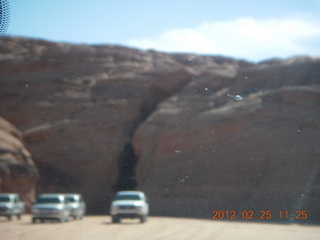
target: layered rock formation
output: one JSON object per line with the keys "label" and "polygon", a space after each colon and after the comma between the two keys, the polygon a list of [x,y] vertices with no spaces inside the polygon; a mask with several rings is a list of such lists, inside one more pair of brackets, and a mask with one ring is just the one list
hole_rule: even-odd
{"label": "layered rock formation", "polygon": [[0,192],[14,192],[19,193],[21,197],[24,201],[26,205],[27,210],[29,210],[32,202],[35,200],[35,187],[38,176],[38,171],[34,164],[30,154],[23,144],[22,135],[15,127],[4,119],[0,117]]}
{"label": "layered rock formation", "polygon": [[[269,71],[275,71],[273,66],[264,66],[257,75],[255,67],[241,71],[232,81],[229,88],[213,88],[214,78],[202,82],[194,81],[187,85],[182,91],[160,104],[157,109],[137,130],[134,137],[134,144],[139,161],[137,173],[141,180],[142,189],[149,191],[151,196],[156,196],[152,201],[156,206],[155,213],[167,215],[174,213],[184,216],[210,216],[212,210],[236,211],[251,210],[258,214],[262,210],[276,213],[273,220],[279,220],[278,211],[291,211],[290,219],[294,220],[295,211],[303,209],[313,213],[312,217],[317,218],[315,213],[319,211],[319,173],[320,168],[319,141],[320,117],[319,113],[320,90],[317,84],[320,80],[319,62],[311,64],[302,75],[311,77],[304,79],[299,75],[288,77],[275,75],[279,80],[268,79],[268,87],[263,86],[263,78],[267,77]],[[290,68],[302,71],[300,64],[293,62]],[[260,81],[261,78],[262,84],[251,84]],[[253,86],[260,86],[256,90]]]}
{"label": "layered rock formation", "polygon": [[313,213],[320,210],[319,199],[319,143],[320,59],[296,58],[284,60],[272,60],[255,64],[218,56],[200,56],[189,54],[166,54],[153,51],[143,51],[117,46],[96,46],[61,44],[38,40],[19,38],[3,38],[0,42],[1,79],[0,84],[0,115],[5,117],[22,131],[28,147],[40,172],[38,193],[51,191],[60,192],[81,192],[87,200],[89,213],[107,213],[114,191],[125,189],[140,189],[146,192],[151,200],[151,211],[154,215],[210,217],[213,210],[250,210],[258,212],[262,210],[279,211],[290,210],[290,220],[294,220],[294,210],[307,210]]}
{"label": "layered rock formation", "polygon": [[40,171],[40,178],[38,193],[52,191],[66,192],[70,191],[83,193],[87,200],[89,212],[105,213],[109,211],[109,203],[115,191],[120,189],[135,188],[136,184],[134,173],[131,169],[135,164],[130,155],[132,151],[131,137],[135,129],[149,114],[158,102],[175,92],[194,75],[192,71],[173,59],[170,55],[154,52],[143,52],[132,49],[114,46],[89,46],[62,44],[56,44],[44,41],[28,39],[16,39],[4,38],[1,42],[0,50],[1,54],[1,87],[0,97],[2,97],[0,115],[4,116],[24,133],[25,140]]}

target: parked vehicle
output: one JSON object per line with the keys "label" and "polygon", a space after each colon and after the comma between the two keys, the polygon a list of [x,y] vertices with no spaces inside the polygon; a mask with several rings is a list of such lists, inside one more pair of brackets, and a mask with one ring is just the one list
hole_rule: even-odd
{"label": "parked vehicle", "polygon": [[62,194],[42,194],[37,198],[37,202],[32,206],[32,222],[35,223],[38,219],[42,222],[45,220],[57,220],[60,222],[64,222],[69,220],[70,215],[70,211],[66,197]]}
{"label": "parked vehicle", "polygon": [[18,219],[20,219],[22,214],[25,212],[25,206],[23,202],[21,200],[18,194],[14,193],[1,193],[0,196],[0,216],[6,216],[9,221],[12,220],[13,216],[16,215]]}
{"label": "parked vehicle", "polygon": [[143,223],[147,221],[147,217],[149,212],[149,206],[147,198],[143,192],[137,191],[119,191],[115,196],[114,200],[112,201],[111,208],[110,213],[111,211],[112,222],[115,223],[119,223],[122,217],[123,218],[139,218],[141,223]]}
{"label": "parked vehicle", "polygon": [[71,216],[75,219],[81,219],[84,217],[86,210],[86,204],[83,199],[81,194],[73,194],[69,193],[71,194],[64,194],[68,202],[69,208],[71,212]]}

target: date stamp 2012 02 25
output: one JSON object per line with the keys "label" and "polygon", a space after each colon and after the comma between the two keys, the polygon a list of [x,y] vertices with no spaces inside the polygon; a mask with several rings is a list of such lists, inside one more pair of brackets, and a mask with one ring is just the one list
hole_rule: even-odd
{"label": "date stamp 2012 02 25", "polygon": [[288,211],[280,211],[274,212],[267,210],[262,210],[258,212],[257,212],[250,210],[244,210],[239,212],[234,210],[229,210],[225,211],[219,210],[213,210],[212,213],[212,219],[236,219],[251,220],[256,219],[267,220],[275,218],[280,219],[287,219],[292,218],[296,219],[303,220],[308,218],[308,214],[307,211],[303,210],[298,210],[293,213],[291,213]]}

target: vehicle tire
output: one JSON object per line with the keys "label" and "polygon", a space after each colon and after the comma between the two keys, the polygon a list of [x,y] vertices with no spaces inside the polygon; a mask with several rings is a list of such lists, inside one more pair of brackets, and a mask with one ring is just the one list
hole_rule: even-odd
{"label": "vehicle tire", "polygon": [[36,223],[36,218],[32,218],[32,222],[33,224]]}
{"label": "vehicle tire", "polygon": [[115,223],[120,223],[120,218],[117,216],[112,216],[112,222]]}
{"label": "vehicle tire", "polygon": [[64,218],[60,218],[57,220],[61,223],[65,222],[66,219]]}
{"label": "vehicle tire", "polygon": [[81,219],[81,215],[79,214],[77,214],[74,218],[74,220],[78,220]]}
{"label": "vehicle tire", "polygon": [[8,215],[7,218],[10,222],[11,221],[13,217],[13,215]]}
{"label": "vehicle tire", "polygon": [[20,220],[21,218],[21,214],[17,214],[17,219]]}
{"label": "vehicle tire", "polygon": [[147,221],[147,217],[148,216],[144,215],[140,217],[140,223],[143,223]]}

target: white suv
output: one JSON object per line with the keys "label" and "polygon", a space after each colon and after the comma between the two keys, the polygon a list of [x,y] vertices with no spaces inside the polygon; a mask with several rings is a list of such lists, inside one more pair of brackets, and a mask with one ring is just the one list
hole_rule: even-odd
{"label": "white suv", "polygon": [[81,219],[84,217],[86,210],[86,204],[83,199],[81,194],[75,194],[69,193],[71,194],[64,194],[68,202],[69,207],[71,211],[71,216],[75,219]]}
{"label": "white suv", "polygon": [[116,193],[116,195],[111,205],[111,211],[112,222],[115,223],[119,223],[122,217],[123,218],[139,218],[141,223],[144,223],[147,219],[147,218],[149,211],[149,206],[147,198],[143,192],[137,191],[121,191]]}
{"label": "white suv", "polygon": [[32,223],[36,223],[37,218],[38,219],[42,222],[47,219],[50,220],[55,219],[59,221],[60,222],[64,222],[68,220],[69,220],[70,214],[70,208],[69,208],[67,200],[63,194],[42,194],[37,198],[37,202],[32,206]]}
{"label": "white suv", "polygon": [[9,221],[12,220],[13,216],[16,215],[18,219],[20,219],[22,214],[25,212],[25,206],[23,202],[21,200],[18,194],[12,193],[3,193],[1,194],[0,195],[0,216],[6,216]]}

